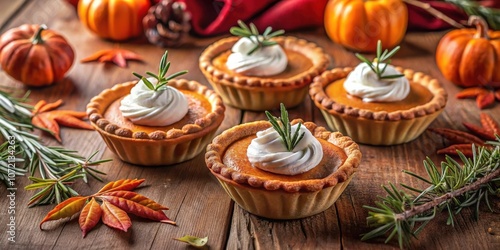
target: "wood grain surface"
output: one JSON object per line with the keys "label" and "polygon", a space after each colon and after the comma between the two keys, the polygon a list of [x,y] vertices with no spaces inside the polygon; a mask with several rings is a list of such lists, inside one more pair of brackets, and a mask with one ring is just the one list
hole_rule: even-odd
{"label": "wood grain surface", "polygon": [[[209,249],[393,249],[398,247],[394,241],[384,245],[383,239],[362,242],[360,235],[369,231],[366,222],[367,212],[362,205],[373,205],[377,195],[384,195],[380,185],[404,183],[419,186],[423,185],[401,172],[407,170],[424,174],[422,161],[428,156],[437,163],[444,158],[435,154],[436,149],[444,146],[445,140],[426,131],[414,141],[402,145],[382,147],[361,145],[363,157],[360,167],[353,180],[335,204],[324,212],[304,219],[281,221],[263,219],[248,213],[233,203],[206,167],[203,153],[189,161],[171,166],[159,167],[139,167],[122,162],[109,150],[96,132],[62,128],[63,146],[75,150],[85,157],[98,149],[98,157],[113,160],[97,168],[107,173],[106,181],[128,178],[144,178],[146,186],[137,191],[170,208],[165,214],[177,222],[177,227],[132,217],[132,226],[127,233],[111,229],[101,223],[83,239],[76,218],[46,223],[42,232],[37,225],[53,206],[27,208],[28,199],[33,193],[22,188],[30,183],[26,177],[16,178],[16,243],[7,241],[8,206],[7,191],[4,186],[0,187],[0,243],[0,249],[190,249],[183,243],[173,240],[186,234],[209,237]],[[66,78],[51,87],[29,89],[0,71],[0,85],[10,87],[21,93],[31,91],[30,104],[42,99],[53,101],[62,98],[65,102],[63,108],[84,111],[89,99],[115,84],[135,79],[131,72],[155,71],[164,49],[146,43],[144,38],[118,43],[100,39],[81,25],[73,8],[61,0],[33,0],[27,2],[13,17],[5,22],[1,32],[25,23],[44,23],[65,36],[76,52],[76,59]],[[447,90],[449,97],[446,109],[430,126],[463,129],[461,121],[479,123],[479,111],[473,100],[458,100],[453,97],[460,89],[444,79],[436,66],[434,54],[438,42],[444,32],[408,33],[401,45],[401,50],[393,60],[393,64],[423,72],[437,78]],[[436,217],[410,246],[415,249],[500,249],[500,216],[485,210],[476,221],[471,210],[466,209],[456,217],[456,227],[447,226],[445,214]],[[224,36],[207,38],[192,37],[188,43],[180,47],[169,49],[169,58],[172,62],[171,71],[190,70],[185,77],[209,86],[198,67],[198,58],[205,47]],[[353,53],[330,41],[322,28],[287,33],[317,43],[330,57],[330,67],[355,66],[358,62]],[[81,59],[99,50],[115,47],[128,49],[142,55],[146,62],[129,62],[128,68],[120,68],[110,64],[80,63]],[[262,112],[246,112],[228,106],[223,123],[217,133],[238,124],[266,118]],[[301,105],[289,111],[291,118],[300,118],[327,126],[320,112],[308,97]],[[91,179],[88,184],[78,183],[73,187],[84,195],[95,193],[104,184]],[[500,105],[483,110],[500,121]],[[53,139],[43,135],[44,143],[58,145]],[[498,200],[493,205],[500,210]]]}

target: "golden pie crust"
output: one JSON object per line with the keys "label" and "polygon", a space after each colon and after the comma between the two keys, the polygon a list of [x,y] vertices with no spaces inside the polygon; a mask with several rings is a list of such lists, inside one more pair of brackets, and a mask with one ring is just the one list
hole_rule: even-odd
{"label": "golden pie crust", "polygon": [[[326,90],[331,83],[338,83],[338,81],[346,78],[353,68],[337,68],[323,72],[320,76],[316,77],[310,87],[309,93],[311,98],[323,114],[330,128],[336,130],[351,137],[356,142],[375,145],[391,145],[403,143],[411,141],[418,137],[428,126],[443,110],[446,104],[447,98],[446,91],[442,87],[437,80],[420,72],[414,72],[413,70],[396,67],[398,71],[402,72],[412,85],[412,89],[418,87],[419,91],[418,98],[426,98],[426,101],[414,100],[415,106],[400,109],[392,107],[383,108],[391,103],[372,104],[365,106],[359,104],[360,100],[354,100],[351,105],[348,98],[358,98],[356,97],[345,97],[346,91],[327,91],[332,95],[339,95],[339,98],[333,96],[329,96]],[[429,94],[425,94],[421,87],[427,89]],[[394,103],[395,106],[399,105],[403,107],[403,104]],[[337,103],[335,99],[343,101]],[[415,96],[412,92],[410,98]]]}
{"label": "golden pie crust", "polygon": [[329,62],[328,58],[321,48],[315,44],[302,39],[288,36],[273,38],[273,40],[280,44],[289,58],[289,65],[284,73],[279,74],[275,76],[264,77],[248,76],[231,71],[225,66],[225,62],[233,45],[241,38],[237,37],[231,37],[222,39],[212,44],[203,51],[199,59],[199,65],[202,72],[214,89],[222,98],[224,103],[241,109],[262,111],[273,109],[283,103],[288,107],[292,107],[301,103],[307,94],[309,85],[314,77],[320,74],[325,70]]}
{"label": "golden pie crust", "polygon": [[[120,100],[128,94],[137,81],[132,81],[119,84],[103,91],[91,100],[87,106],[87,114],[92,125],[99,133],[109,148],[123,161],[139,165],[170,165],[191,159],[200,153],[213,137],[217,129],[223,121],[225,108],[221,98],[213,91],[197,82],[181,79],[169,81],[169,86],[176,88],[187,95],[189,102],[190,110],[185,118],[175,124],[163,127],[152,127],[135,125],[121,115],[118,104]],[[197,105],[205,106],[199,108]]]}
{"label": "golden pie crust", "polygon": [[[268,121],[257,121],[236,126],[225,131],[214,139],[212,143],[208,145],[205,157],[207,165],[211,172],[215,176],[231,198],[243,208],[251,213],[264,217],[274,219],[294,219],[306,217],[323,211],[332,206],[349,183],[357,170],[361,159],[361,153],[357,144],[349,138],[338,132],[329,132],[323,127],[318,126],[313,123],[295,119],[292,123],[302,122],[322,144],[329,143],[326,149],[324,158],[320,164],[308,172],[295,176],[287,176],[268,173],[264,173],[260,170],[250,169],[248,159],[238,159],[228,160],[226,155],[237,142],[248,140],[248,137],[254,136],[257,132],[272,127]],[[320,173],[332,163],[337,165],[331,168],[330,173]],[[246,156],[246,147],[239,147],[245,153],[235,154],[235,157]],[[332,155],[338,153],[338,156]],[[320,168],[319,172],[316,168]]]}

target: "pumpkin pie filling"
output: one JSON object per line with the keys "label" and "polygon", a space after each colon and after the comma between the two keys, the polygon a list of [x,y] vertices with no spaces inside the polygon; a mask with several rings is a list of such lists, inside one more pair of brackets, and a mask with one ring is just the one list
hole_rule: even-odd
{"label": "pumpkin pie filling", "polygon": [[[288,59],[288,63],[286,69],[282,72],[278,74],[264,77],[259,78],[281,79],[285,79],[290,78],[308,70],[312,68],[313,64],[310,59],[301,53],[296,51],[284,48],[284,49]],[[229,73],[235,76],[246,76],[246,75],[235,72],[229,69],[226,65],[227,60],[232,51],[229,50],[222,53],[217,56],[212,60],[212,64],[221,71]]]}
{"label": "pumpkin pie filling", "polygon": [[317,166],[310,170],[304,173],[295,175],[284,175],[271,173],[252,166],[247,156],[247,149],[250,144],[252,139],[256,138],[255,134],[243,138],[231,144],[225,152],[222,158],[222,162],[228,167],[236,171],[268,180],[274,180],[286,182],[290,182],[317,179],[322,179],[332,174],[344,163],[347,158],[344,150],[322,139],[317,138],[321,144],[323,151],[323,158]]}
{"label": "pumpkin pie filling", "polygon": [[433,97],[433,95],[428,88],[412,81],[410,81],[410,92],[407,97],[400,101],[392,102],[365,102],[360,98],[349,94],[343,86],[345,78],[334,81],[325,88],[327,96],[337,103],[360,109],[364,109],[377,112],[380,111],[392,112],[402,110],[407,110],[428,103]]}
{"label": "pumpkin pie filling", "polygon": [[120,127],[127,128],[135,132],[139,131],[149,133],[156,131],[162,131],[166,132],[171,129],[182,129],[183,126],[187,124],[194,124],[197,119],[203,117],[208,114],[211,110],[211,105],[209,101],[202,95],[198,93],[190,91],[184,90],[179,90],[187,97],[188,101],[189,109],[187,114],[180,120],[170,125],[166,126],[150,126],[138,125],[133,123],[127,118],[123,117],[119,109],[121,101],[124,97],[119,98],[112,103],[104,113],[104,118],[108,120],[112,123]]}

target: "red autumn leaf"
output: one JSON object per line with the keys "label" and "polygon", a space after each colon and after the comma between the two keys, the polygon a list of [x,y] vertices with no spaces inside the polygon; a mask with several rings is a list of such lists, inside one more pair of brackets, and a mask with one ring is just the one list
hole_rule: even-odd
{"label": "red autumn leaf", "polygon": [[140,217],[149,219],[166,223],[175,225],[175,222],[171,220],[165,215],[163,211],[157,211],[135,202],[124,198],[113,196],[106,195],[99,196],[103,201],[107,201],[112,204],[127,212],[135,215]]}
{"label": "red autumn leaf", "polygon": [[126,212],[121,209],[118,207],[110,203],[105,200],[103,200],[101,205],[102,213],[102,219],[103,223],[110,227],[118,229],[127,232],[128,228],[132,225],[129,217]]}
{"label": "red autumn leaf", "polygon": [[168,210],[168,208],[163,206],[160,204],[142,195],[129,191],[114,191],[110,192],[106,192],[105,195],[107,196],[111,196],[120,197],[134,202],[147,207],[156,211],[163,210]]}
{"label": "red autumn leaf", "polygon": [[474,134],[478,135],[480,137],[485,140],[491,140],[491,141],[495,140],[495,137],[493,133],[491,132],[490,132],[482,127],[466,122],[463,122],[463,124],[468,130]]}
{"label": "red autumn leaf", "polygon": [[483,128],[488,131],[494,134],[500,134],[500,125],[488,114],[483,112],[481,113],[480,114],[480,121]]}
{"label": "red autumn leaf", "polygon": [[143,182],[144,182],[144,179],[125,179],[116,181],[107,184],[96,193],[100,193],[109,192],[122,190],[129,191],[134,189],[138,186]]}
{"label": "red autumn leaf", "polygon": [[79,224],[82,231],[83,238],[84,237],[85,237],[87,233],[88,232],[95,227],[101,218],[102,213],[102,209],[94,198],[92,198],[85,206],[82,210],[79,217]]}
{"label": "red autumn leaf", "polygon": [[471,98],[475,98],[481,94],[484,94],[488,92],[488,90],[484,88],[480,87],[470,87],[472,88],[467,88],[463,90],[456,94],[456,98],[458,99]]}
{"label": "red autumn leaf", "polygon": [[62,218],[70,217],[77,213],[83,208],[88,197],[83,197],[80,196],[76,197],[72,197],[62,202],[52,209],[47,215],[41,222],[40,225],[40,229],[42,229],[42,224],[48,221],[61,219]]}
{"label": "red autumn leaf", "polygon": [[102,63],[105,62],[111,62],[122,68],[127,67],[127,60],[143,61],[142,57],[135,53],[131,51],[123,49],[116,48],[114,49],[101,50],[81,60],[82,63],[97,61]]}
{"label": "red autumn leaf", "polygon": [[70,110],[53,110],[60,106],[64,102],[60,99],[57,101],[52,103],[48,103],[44,100],[41,100],[34,106],[32,120],[32,124],[40,128],[43,128],[51,132],[57,141],[61,142],[60,133],[60,125],[63,126],[82,129],[93,130],[93,127],[89,124],[83,121],[87,116],[86,112],[81,112]]}
{"label": "red autumn leaf", "polygon": [[477,106],[481,109],[487,108],[488,107],[495,103],[495,97],[493,92],[486,92],[488,93],[481,94],[477,96],[476,100]]}

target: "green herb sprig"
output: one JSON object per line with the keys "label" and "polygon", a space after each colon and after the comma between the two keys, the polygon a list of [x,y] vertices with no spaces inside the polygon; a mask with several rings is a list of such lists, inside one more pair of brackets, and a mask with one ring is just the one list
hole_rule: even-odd
{"label": "green herb sprig", "polygon": [[[386,50],[382,52],[382,44],[380,40],[378,40],[377,47],[376,58],[374,59],[375,63],[373,63],[365,57],[358,53],[355,54],[358,59],[365,63],[369,65],[372,71],[375,72],[379,80],[386,79],[390,79],[399,78],[404,76],[404,74],[387,75],[383,75],[387,67],[391,62],[390,58],[400,49],[400,46],[397,46],[392,50],[389,52],[386,48]],[[381,63],[385,63],[384,67],[380,69],[380,64],[383,64]]]}
{"label": "green herb sprig", "polygon": [[166,73],[167,73],[170,66],[170,61],[167,61],[168,53],[168,51],[165,51],[160,61],[159,68],[159,73],[157,74],[148,71],[146,74],[158,80],[156,85],[152,83],[145,77],[137,73],[133,72],[133,75],[139,78],[150,90],[157,91],[163,87],[169,83],[167,82],[174,78],[185,74],[189,72],[186,70],[180,71],[173,74],[167,77],[165,77]]}
{"label": "green herb sprig", "polygon": [[403,189],[399,189],[392,183],[390,187],[382,186],[387,193],[387,197],[379,197],[380,201],[375,202],[375,206],[364,206],[368,211],[367,224],[375,229],[363,235],[362,241],[381,236],[387,236],[385,243],[396,237],[401,248],[409,245],[411,239],[416,237],[430,221],[436,217],[441,211],[445,211],[448,216],[447,224],[454,226],[454,216],[461,212],[465,207],[475,207],[475,217],[479,217],[480,205],[485,204],[492,211],[490,196],[500,196],[500,139],[498,135],[495,142],[488,142],[492,147],[476,147],[472,144],[473,158],[468,158],[459,152],[460,160],[464,163],[459,163],[448,155],[441,163],[440,170],[428,157],[423,163],[428,176],[424,177],[408,171],[403,172],[429,185],[426,189],[422,189],[402,184]]}
{"label": "green herb sprig", "polygon": [[488,23],[489,27],[494,30],[500,30],[500,9],[491,8],[483,6],[479,3],[475,1],[467,0],[446,0],[444,1],[449,2],[461,8],[466,12],[468,16],[476,15],[480,16],[485,19]]}
{"label": "green herb sprig", "polygon": [[269,111],[265,111],[265,113],[273,127],[277,131],[280,136],[285,147],[290,153],[304,136],[304,132],[300,133],[301,123],[299,123],[295,132],[292,137],[291,125],[289,120],[288,113],[283,103],[280,104],[281,118],[274,117]]}
{"label": "green herb sprig", "polygon": [[[31,175],[30,180],[40,183],[48,183],[69,178],[72,182],[66,181],[57,182],[57,187],[45,189],[38,193],[30,199],[30,206],[46,204],[54,202],[59,202],[70,196],[79,195],[70,186],[75,180],[80,179],[87,183],[87,174],[101,181],[100,175],[106,174],[91,167],[110,160],[102,160],[92,161],[91,159],[98,152],[94,152],[87,160],[76,152],[62,147],[47,146],[42,143],[40,138],[31,130],[35,129],[31,123],[31,106],[24,103],[26,96],[22,98],[14,98],[8,93],[0,90],[0,136],[6,141],[0,145],[0,178],[8,187],[12,187],[15,183],[12,177],[12,174],[19,176],[27,173]],[[41,178],[34,177],[38,172]]]}
{"label": "green herb sprig", "polygon": [[238,20],[239,27],[230,27],[230,33],[236,36],[245,37],[249,38],[256,45],[246,54],[250,55],[260,48],[267,46],[271,46],[277,44],[275,41],[270,41],[271,38],[282,35],[286,32],[283,29],[272,32],[272,27],[267,27],[262,35],[260,35],[258,30],[256,26],[252,23],[250,23],[250,27],[246,25],[242,20]]}

